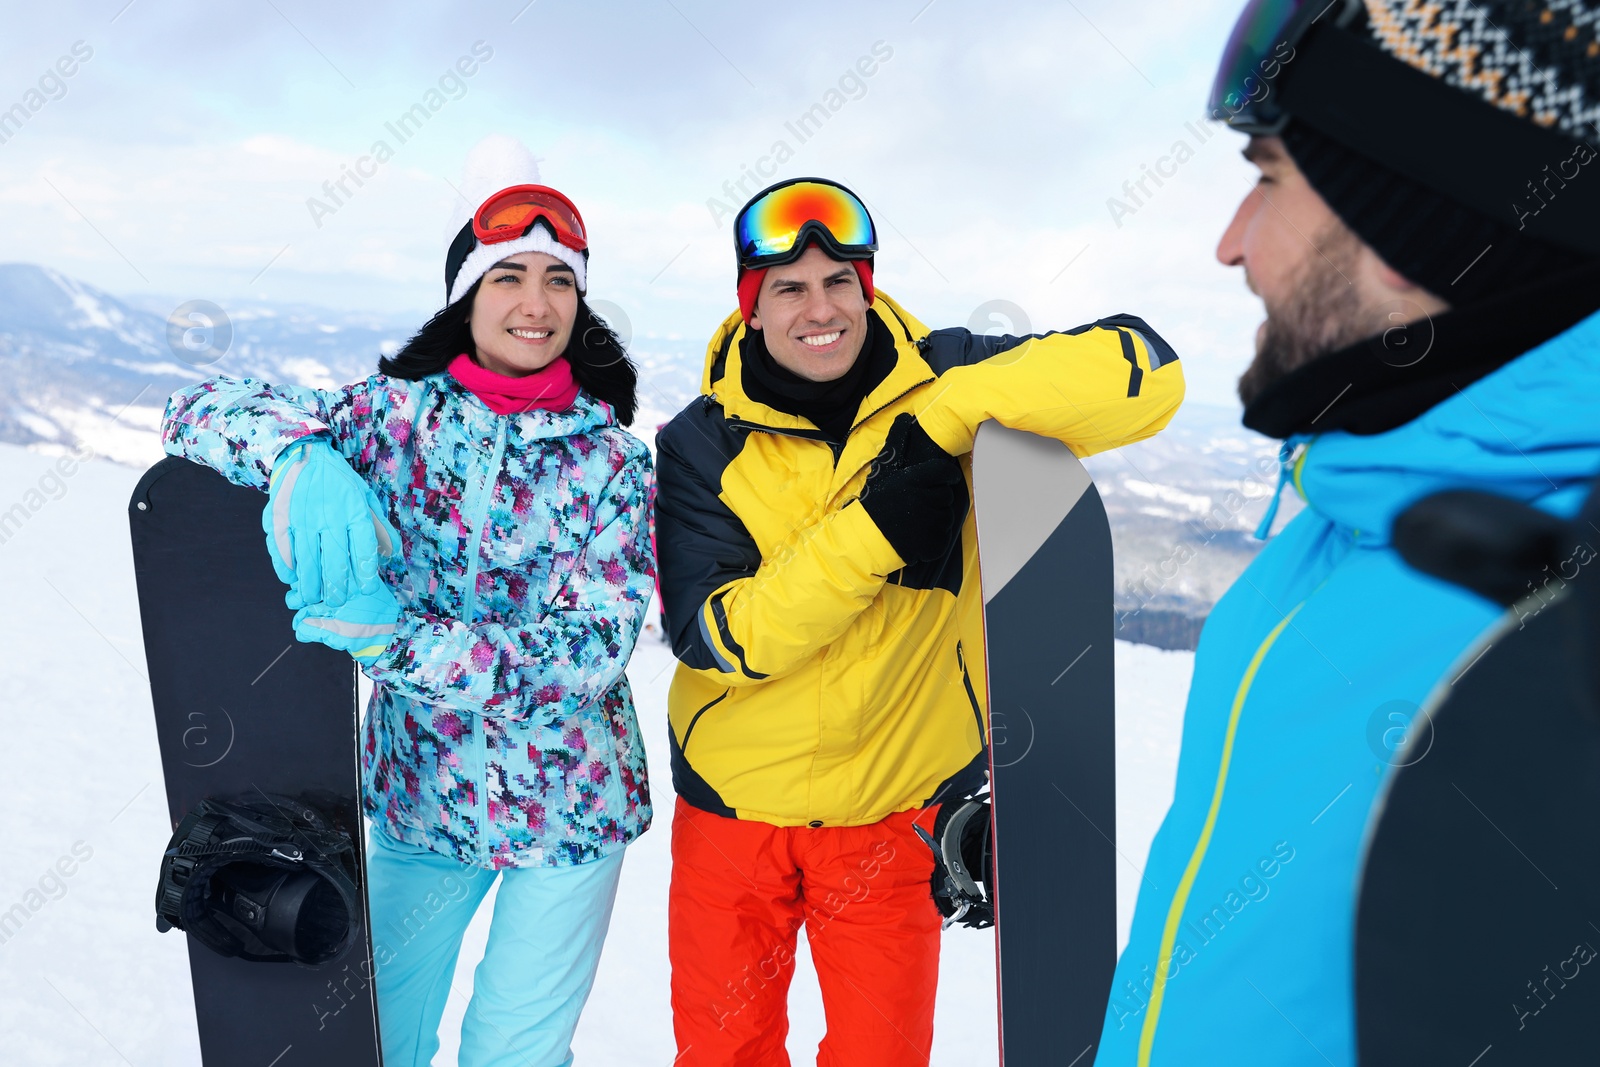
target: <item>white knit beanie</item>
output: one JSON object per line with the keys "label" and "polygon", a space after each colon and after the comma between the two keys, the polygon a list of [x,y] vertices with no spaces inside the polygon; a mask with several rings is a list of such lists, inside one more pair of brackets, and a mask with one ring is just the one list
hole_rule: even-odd
{"label": "white knit beanie", "polygon": [[[529,149],[515,137],[494,133],[481,140],[468,155],[447,235],[447,262],[446,267],[447,305],[455,303],[497,262],[523,252],[543,252],[572,267],[580,295],[587,292],[587,255],[560,243],[546,225],[535,224],[525,236],[510,241],[487,245],[476,241],[470,228],[476,210],[493,195],[512,186],[542,183],[537,161]],[[448,253],[458,241],[464,243],[472,237],[471,250],[452,274],[452,257]]]}

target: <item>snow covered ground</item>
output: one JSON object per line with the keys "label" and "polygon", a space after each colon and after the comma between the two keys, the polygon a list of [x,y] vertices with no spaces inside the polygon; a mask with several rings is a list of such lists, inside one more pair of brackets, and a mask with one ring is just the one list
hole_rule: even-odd
{"label": "snow covered ground", "polygon": [[[58,467],[56,458],[0,444],[0,733],[8,753],[0,779],[0,915],[27,913],[20,925],[0,931],[0,1059],[9,1064],[193,1065],[199,1062],[183,934],[155,932],[153,910],[157,858],[169,835],[136,603],[125,508],[139,472],[100,460]],[[654,772],[657,825],[628,851],[616,913],[596,987],[574,1045],[580,1066],[666,1064],[673,1058],[667,979],[666,897],[671,806],[664,725],[672,655],[656,638],[645,636],[630,668]],[[1192,654],[1118,643],[1118,828],[1121,937],[1125,939],[1142,862],[1170,798]],[[958,929],[945,934],[933,1066],[995,1062],[993,943],[990,933]],[[796,1064],[813,1063],[824,1018],[802,938],[802,960],[792,996],[789,1048]],[[488,906],[468,935],[445,1023],[440,1064],[453,1063],[457,1031],[487,929]]]}

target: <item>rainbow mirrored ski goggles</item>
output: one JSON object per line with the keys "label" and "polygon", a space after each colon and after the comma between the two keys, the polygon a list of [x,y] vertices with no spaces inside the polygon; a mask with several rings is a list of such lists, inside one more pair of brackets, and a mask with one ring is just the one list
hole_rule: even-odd
{"label": "rainbow mirrored ski goggles", "polygon": [[799,178],[776,184],[758,194],[741,210],[734,223],[734,235],[739,265],[746,270],[764,268],[797,260],[813,240],[820,242],[835,259],[869,259],[878,249],[876,228],[864,204],[848,188],[821,178]]}

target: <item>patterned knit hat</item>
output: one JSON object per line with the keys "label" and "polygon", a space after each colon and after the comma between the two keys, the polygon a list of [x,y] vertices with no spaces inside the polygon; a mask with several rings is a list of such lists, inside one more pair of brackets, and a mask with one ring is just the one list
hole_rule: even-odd
{"label": "patterned knit hat", "polygon": [[[1347,225],[1400,274],[1454,304],[1557,273],[1596,257],[1600,168],[1586,175],[1600,142],[1600,3],[1595,0],[1364,0],[1365,18],[1349,28],[1396,60],[1457,92],[1442,94],[1404,69],[1391,77],[1408,95],[1385,100],[1390,116],[1374,121],[1372,107],[1356,120],[1353,108],[1325,107],[1325,98],[1344,90],[1307,90],[1289,70],[1282,99],[1292,119],[1282,136],[1288,152],[1314,188]],[[1370,83],[1364,72],[1350,69],[1345,78]],[[1463,105],[1478,100],[1493,108]]]}
{"label": "patterned knit hat", "polygon": [[1600,4],[1580,0],[1365,0],[1369,33],[1385,51],[1413,67],[1542,126],[1558,128],[1575,139],[1600,143]]}

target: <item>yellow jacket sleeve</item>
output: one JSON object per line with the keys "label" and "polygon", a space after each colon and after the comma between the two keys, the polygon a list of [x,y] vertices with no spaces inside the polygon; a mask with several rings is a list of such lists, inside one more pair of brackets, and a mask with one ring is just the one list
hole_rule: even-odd
{"label": "yellow jacket sleeve", "polygon": [[839,636],[873,601],[889,575],[904,565],[858,501],[807,524],[765,560],[745,525],[721,497],[717,473],[726,460],[712,436],[693,422],[701,409],[693,406],[658,435],[657,553],[666,624],[676,656],[688,666],[725,685],[755,684],[787,673]]}
{"label": "yellow jacket sleeve", "polygon": [[785,675],[837,639],[874,600],[888,575],[904,565],[857,500],[827,516],[770,559],[763,561],[753,576],[736,580],[712,593],[700,607],[697,621],[701,636],[711,649],[718,666],[706,675],[726,685],[752,684]]}
{"label": "yellow jacket sleeve", "polygon": [[1079,458],[1143,439],[1161,430],[1180,406],[1185,385],[1177,354],[1148,325],[1133,315],[1118,315],[1069,331],[1024,337],[975,335],[963,328],[930,332],[919,344],[940,378],[917,413],[922,426],[934,441],[954,455],[970,451],[977,428],[985,420],[1060,440]]}

